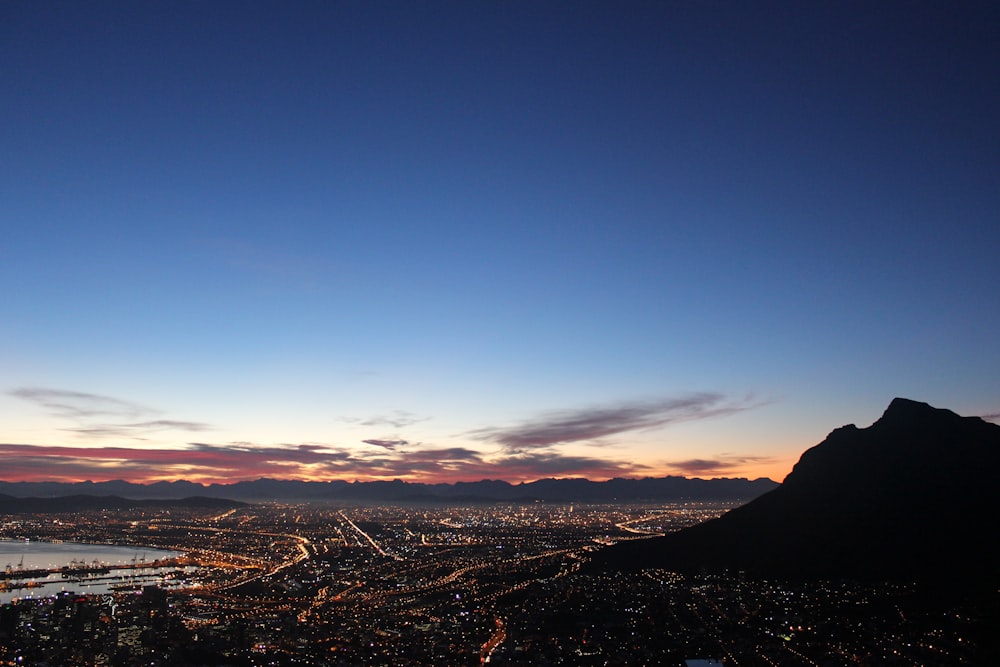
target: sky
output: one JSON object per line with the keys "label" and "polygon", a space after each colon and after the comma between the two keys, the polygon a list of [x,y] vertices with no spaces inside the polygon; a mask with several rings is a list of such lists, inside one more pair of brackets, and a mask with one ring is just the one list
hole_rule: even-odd
{"label": "sky", "polygon": [[870,425],[897,395],[993,420],[1000,418],[1000,5],[990,2],[380,2],[34,2],[0,2],[0,480],[232,482],[256,478],[442,481],[666,476],[783,478],[803,451],[843,424]]}

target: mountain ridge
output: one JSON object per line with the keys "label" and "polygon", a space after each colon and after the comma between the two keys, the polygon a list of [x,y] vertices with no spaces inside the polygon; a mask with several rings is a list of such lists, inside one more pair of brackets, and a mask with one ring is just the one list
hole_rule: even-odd
{"label": "mountain ridge", "polygon": [[545,479],[515,484],[501,480],[482,480],[477,482],[431,483],[392,481],[348,482],[343,480],[313,481],[262,479],[225,484],[204,485],[183,480],[144,485],[118,480],[103,482],[0,482],[0,493],[16,497],[56,497],[78,494],[114,495],[131,498],[174,498],[194,495],[215,498],[229,498],[248,501],[287,500],[477,502],[520,501],[577,502],[583,501],[702,500],[746,501],[779,486],[770,479],[723,478],[705,479],[667,476],[662,478],[616,479],[598,482],[580,478]]}
{"label": "mountain ridge", "polygon": [[86,511],[173,508],[210,509],[214,510],[244,507],[246,503],[220,498],[213,498],[194,496],[172,499],[131,499],[111,495],[105,496],[85,495],[81,494],[43,498],[37,497],[16,497],[0,493],[0,514],[30,514],[69,513]]}
{"label": "mountain ridge", "polygon": [[688,570],[740,570],[759,575],[804,578],[849,576],[854,578],[946,581],[996,587],[1000,582],[1000,567],[993,560],[1000,543],[992,525],[1000,511],[1000,488],[995,482],[1000,463],[1000,426],[908,399],[894,398],[880,419],[865,429],[850,424],[833,430],[824,441],[806,450],[780,486],[714,520],[659,538],[618,544],[597,554],[597,566],[619,569],[648,566]]}

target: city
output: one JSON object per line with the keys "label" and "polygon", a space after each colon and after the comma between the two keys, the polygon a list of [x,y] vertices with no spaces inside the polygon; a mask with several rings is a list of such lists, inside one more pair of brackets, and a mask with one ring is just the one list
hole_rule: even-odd
{"label": "city", "polygon": [[[313,504],[249,505],[223,511],[164,509],[2,517],[0,536],[4,540],[71,541],[173,551],[183,554],[161,568],[172,575],[102,594],[80,594],[69,581],[57,595],[35,598],[30,588],[0,608],[0,664],[189,665],[336,665],[613,664],[684,665],[685,661],[714,660],[726,665],[974,664],[986,632],[977,610],[957,604],[942,610],[926,603],[918,588],[900,584],[862,584],[848,581],[800,583],[753,579],[739,573],[683,575],[654,567],[627,573],[589,569],[590,555],[609,544],[672,532],[720,515],[735,503],[579,504],[538,502],[460,506]],[[17,568],[8,566],[6,583],[17,581]]]}
{"label": "city", "polygon": [[996,352],[1000,318],[1000,2],[942,0],[863,2],[526,1],[428,2],[35,0],[0,4],[0,667],[570,666],[689,667],[1000,666],[1000,355]]}

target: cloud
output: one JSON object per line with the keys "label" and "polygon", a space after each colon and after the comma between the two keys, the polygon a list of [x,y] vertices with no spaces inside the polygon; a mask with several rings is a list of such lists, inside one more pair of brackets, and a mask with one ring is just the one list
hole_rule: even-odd
{"label": "cloud", "polygon": [[430,418],[420,418],[406,411],[401,410],[397,410],[389,415],[385,415],[373,416],[359,423],[364,426],[390,426],[397,429],[406,427],[423,421],[427,421]]}
{"label": "cloud", "polygon": [[404,440],[366,439],[361,442],[367,444],[384,448],[389,450],[393,450],[397,447],[401,446],[405,446],[409,444],[409,441]]}
{"label": "cloud", "polygon": [[0,478],[12,481],[105,481],[119,479],[142,483],[181,479],[204,483],[226,483],[263,478],[331,480],[406,479],[429,482],[504,479],[514,482],[557,476],[607,478],[648,472],[645,466],[607,459],[563,455],[552,452],[534,452],[496,457],[465,447],[362,450],[355,450],[320,444],[278,445],[188,443],[185,447],[162,449],[134,447],[79,447],[0,444],[0,458],[4,463]]}
{"label": "cloud", "polygon": [[989,414],[981,415],[981,419],[988,421],[994,422],[1000,420],[1000,412],[996,412],[998,413],[993,413]]}
{"label": "cloud", "polygon": [[62,429],[84,436],[93,437],[123,437],[140,438],[145,434],[167,430],[177,430],[195,432],[210,430],[212,426],[199,422],[168,420],[157,420],[153,421],[125,424],[106,424]]}
{"label": "cloud", "polygon": [[[109,437],[123,437],[142,440],[145,435],[162,431],[180,431],[197,432],[211,430],[211,425],[202,422],[161,419],[133,421],[138,418],[155,415],[158,411],[138,404],[108,396],[92,393],[33,387],[23,387],[11,390],[9,394],[34,403],[45,409],[54,416],[75,421],[79,425],[62,429],[82,437],[94,438]],[[94,418],[116,417],[126,421],[119,423],[108,423]]]}
{"label": "cloud", "polygon": [[191,454],[200,460],[217,461],[226,465],[267,462],[285,464],[314,464],[349,459],[350,455],[345,450],[329,447],[325,445],[307,444],[272,446],[261,446],[248,443],[235,443],[224,445],[215,445],[203,443],[190,443],[189,448],[179,451]]}
{"label": "cloud", "polygon": [[464,447],[430,448],[409,449],[404,452],[388,451],[369,456],[355,455],[327,467],[328,472],[351,476],[357,479],[408,479],[427,482],[456,481],[471,481],[483,479],[504,479],[510,481],[527,481],[553,476],[591,477],[597,479],[649,472],[645,466],[618,461],[590,457],[566,456],[551,452],[534,452],[509,456],[491,457],[479,451]]}
{"label": "cloud", "polygon": [[599,479],[633,475],[648,472],[650,467],[640,464],[600,458],[564,455],[548,452],[530,452],[502,458],[494,463],[498,471],[502,471],[509,476],[522,479],[528,478],[533,479],[550,476],[575,476]]}
{"label": "cloud", "polygon": [[212,428],[208,425],[201,422],[170,420],[157,420],[127,425],[130,427],[137,428],[162,430],[204,431]]}
{"label": "cloud", "polygon": [[107,396],[91,393],[32,387],[24,387],[11,390],[8,394],[34,403],[48,410],[51,414],[61,417],[73,419],[80,419],[107,415],[134,418],[156,412],[148,408],[137,404]]}
{"label": "cloud", "polygon": [[722,454],[718,458],[708,459],[690,459],[665,463],[668,467],[687,476],[714,476],[723,475],[742,468],[749,464],[761,464],[773,461],[772,457],[754,456],[741,456]]}
{"label": "cloud", "polygon": [[344,467],[350,466],[352,474],[368,478],[409,478],[422,481],[434,481],[443,478],[475,476],[481,475],[483,470],[492,469],[491,465],[484,460],[480,452],[462,447],[428,448],[398,452],[387,452],[372,456],[359,455],[352,458]]}
{"label": "cloud", "polygon": [[80,480],[104,481],[115,479],[143,482],[165,479],[210,482],[229,482],[266,477],[293,479],[322,477],[324,472],[355,464],[349,452],[320,445],[255,446],[247,443],[220,445],[192,443],[184,447],[174,448],[40,446],[19,444],[0,444],[0,457],[4,462],[0,477],[11,481]]}
{"label": "cloud", "polygon": [[536,420],[525,422],[518,426],[480,429],[471,433],[477,439],[498,443],[510,452],[520,452],[532,449],[583,441],[590,441],[624,432],[657,427],[679,422],[724,416],[756,406],[747,400],[740,402],[728,401],[725,395],[717,393],[695,393],[656,401],[626,403],[611,407],[603,407],[554,412]]}
{"label": "cloud", "polygon": [[[139,482],[182,479],[205,483],[224,483],[261,478],[331,480],[407,479],[417,481],[466,481],[498,478],[516,482],[555,476],[584,477],[592,479],[646,475],[665,469],[613,458],[563,454],[558,448],[577,441],[608,446],[599,439],[623,432],[659,427],[675,422],[716,417],[755,407],[748,398],[741,402],[716,393],[699,393],[659,400],[550,413],[511,427],[481,429],[472,433],[473,438],[498,445],[484,449],[428,446],[394,436],[361,440],[367,447],[346,447],[318,443],[262,445],[249,442],[210,443],[193,441],[179,447],[79,447],[0,444],[0,477],[12,480],[103,480],[122,479]],[[155,412],[142,406],[102,395],[49,389],[23,388],[10,392],[78,423],[66,430],[83,437],[123,437],[141,440],[146,435],[162,431],[202,432],[213,428],[203,422],[134,417]],[[689,474],[722,474],[765,459],[724,455],[709,459],[693,459],[668,463],[668,467]],[[362,425],[400,428],[424,420],[402,410],[366,419]],[[116,423],[107,416],[123,418]]]}

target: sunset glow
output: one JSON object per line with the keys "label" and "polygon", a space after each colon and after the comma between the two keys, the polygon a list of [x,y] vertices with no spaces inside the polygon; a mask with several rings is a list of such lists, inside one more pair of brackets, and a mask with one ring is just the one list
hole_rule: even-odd
{"label": "sunset glow", "polygon": [[964,415],[1000,415],[1000,303],[997,56],[994,30],[970,8],[783,3],[768,7],[690,3],[400,3],[6,3],[1,30],[0,159],[0,480],[232,482],[257,478],[438,481],[564,477],[785,477],[801,452],[844,423],[870,424],[896,395],[949,407]]}

